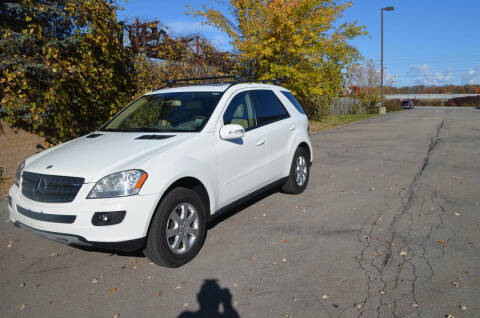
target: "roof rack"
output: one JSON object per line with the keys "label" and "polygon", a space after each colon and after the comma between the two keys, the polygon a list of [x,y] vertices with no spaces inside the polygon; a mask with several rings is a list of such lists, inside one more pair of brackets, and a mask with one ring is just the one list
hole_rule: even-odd
{"label": "roof rack", "polygon": [[271,83],[272,84],[276,85],[280,85],[280,81],[277,79],[269,79],[265,80],[261,80],[262,83],[265,84]]}
{"label": "roof rack", "polygon": [[[253,76],[242,75],[238,75],[218,76],[202,77],[194,78],[174,79],[166,80],[166,85],[159,88],[153,89],[156,90],[168,87],[172,87],[178,83],[183,82],[201,81],[222,80],[212,83],[208,84],[219,84],[221,83],[230,84],[227,89],[234,85],[242,83],[256,82],[260,82],[264,84],[270,83],[275,85],[279,85],[280,81],[276,79],[258,80],[253,79]],[[223,81],[227,79],[231,79],[231,81]]]}
{"label": "roof rack", "polygon": [[[233,79],[237,81],[246,79],[245,78],[245,77],[241,75],[231,75],[227,76],[217,76],[205,77],[193,78],[175,79],[167,80],[167,87],[171,87],[178,83],[179,82],[202,81],[208,80]],[[222,81],[220,82],[225,82],[223,81]]]}

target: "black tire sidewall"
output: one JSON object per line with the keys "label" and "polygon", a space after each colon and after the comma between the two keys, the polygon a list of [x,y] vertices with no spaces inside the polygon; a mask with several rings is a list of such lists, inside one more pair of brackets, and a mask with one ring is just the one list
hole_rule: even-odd
{"label": "black tire sidewall", "polygon": [[[192,260],[198,253],[203,245],[206,235],[206,221],[207,213],[205,204],[198,194],[193,190],[186,188],[176,188],[168,193],[157,208],[150,228],[147,240],[147,248],[149,252],[152,261],[168,267],[178,267]],[[165,234],[169,216],[172,210],[180,204],[186,202],[192,204],[197,211],[199,219],[199,235],[196,240],[193,247],[187,252],[183,254],[176,254],[169,248]]]}
{"label": "black tire sidewall", "polygon": [[[295,153],[293,159],[289,177],[293,187],[294,187],[295,191],[295,193],[301,193],[305,190],[307,186],[309,181],[310,171],[310,160],[306,151],[302,148],[298,148]],[[307,177],[305,183],[301,186],[298,185],[296,181],[295,174],[296,163],[297,159],[299,156],[303,156],[307,162]]]}

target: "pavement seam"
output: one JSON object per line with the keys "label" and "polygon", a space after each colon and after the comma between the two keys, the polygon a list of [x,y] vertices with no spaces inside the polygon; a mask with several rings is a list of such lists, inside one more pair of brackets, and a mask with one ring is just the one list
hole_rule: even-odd
{"label": "pavement seam", "polygon": [[[430,261],[425,255],[426,251],[425,243],[420,244],[421,251],[417,252],[407,243],[412,231],[414,217],[411,210],[415,203],[420,199],[421,210],[428,199],[436,206],[441,213],[445,213],[445,208],[435,199],[435,192],[430,190],[421,180],[430,160],[430,156],[437,146],[440,140],[440,133],[445,124],[445,120],[443,119],[436,128],[435,133],[431,138],[424,158],[410,185],[403,187],[408,191],[402,195],[402,190],[398,193],[402,203],[400,207],[396,209],[389,206],[388,202],[385,203],[386,209],[380,210],[365,221],[357,238],[360,243],[364,246],[357,261],[367,280],[367,294],[361,303],[361,308],[357,317],[375,315],[382,318],[387,314],[393,317],[416,316],[421,317],[421,309],[417,306],[419,302],[415,293],[417,284],[422,284],[432,279],[433,275],[433,268]],[[419,276],[414,262],[418,259],[422,260],[430,270],[430,275],[425,281],[419,282]],[[391,222],[388,227],[387,233],[380,233],[377,220],[388,217],[387,212],[393,213]],[[399,286],[405,282],[399,277],[406,272],[410,280],[411,290],[405,293],[399,293]],[[429,239],[434,231],[444,224],[442,216],[438,215],[438,220],[431,225],[425,238]],[[412,309],[398,313],[399,302],[411,300]],[[401,237],[400,222],[405,220],[408,224],[406,236]],[[389,239],[385,242],[375,242],[375,235],[382,236],[388,235]],[[399,258],[394,252],[393,245],[397,251],[406,250],[408,254]],[[423,191],[430,192],[429,199],[423,195]],[[373,253],[373,257],[368,255],[369,251]],[[387,278],[393,274],[393,279]],[[444,255],[443,251],[438,258]],[[338,316],[343,316],[344,311]]]}

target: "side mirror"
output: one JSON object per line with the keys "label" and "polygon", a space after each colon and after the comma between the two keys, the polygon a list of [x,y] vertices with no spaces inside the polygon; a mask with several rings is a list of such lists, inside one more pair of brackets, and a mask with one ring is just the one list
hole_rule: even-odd
{"label": "side mirror", "polygon": [[238,139],[242,138],[245,134],[245,130],[244,129],[241,125],[235,124],[230,124],[223,126],[220,130],[220,137],[225,140],[229,140]]}

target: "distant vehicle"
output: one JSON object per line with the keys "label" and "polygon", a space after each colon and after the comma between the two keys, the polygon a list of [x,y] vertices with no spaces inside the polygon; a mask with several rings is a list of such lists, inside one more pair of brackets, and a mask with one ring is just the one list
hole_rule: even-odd
{"label": "distant vehicle", "polygon": [[403,100],[401,104],[404,109],[413,109],[415,108],[414,105],[413,101],[409,100]]}

